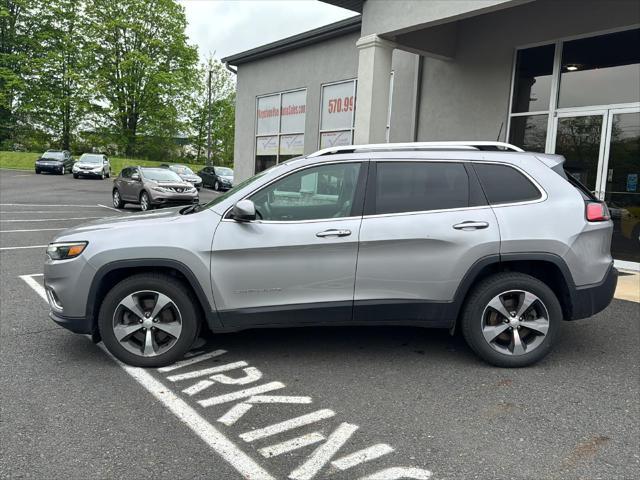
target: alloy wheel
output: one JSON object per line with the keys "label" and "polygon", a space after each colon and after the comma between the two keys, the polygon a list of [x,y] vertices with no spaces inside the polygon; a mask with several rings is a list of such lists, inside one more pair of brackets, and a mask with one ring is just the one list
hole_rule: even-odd
{"label": "alloy wheel", "polygon": [[219,191],[219,182],[217,181],[215,181],[214,188],[215,191]]}
{"label": "alloy wheel", "polygon": [[142,211],[147,211],[149,208],[149,199],[147,194],[145,193],[147,192],[143,192],[140,199],[140,206]]}
{"label": "alloy wheel", "polygon": [[166,295],[152,290],[145,290],[132,293],[121,300],[115,310],[112,325],[115,338],[126,350],[136,355],[147,357],[157,356],[171,349],[179,339],[182,331],[182,317],[174,301]]}
{"label": "alloy wheel", "polygon": [[530,292],[522,290],[509,290],[495,296],[486,306],[482,315],[482,333],[486,342],[496,351],[503,354],[517,356],[526,354],[538,348],[545,340],[549,327],[549,314],[547,308],[539,297]]}

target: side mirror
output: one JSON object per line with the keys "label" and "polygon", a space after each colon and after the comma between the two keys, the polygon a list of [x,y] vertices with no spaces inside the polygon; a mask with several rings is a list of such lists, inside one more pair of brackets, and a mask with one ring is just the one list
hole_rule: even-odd
{"label": "side mirror", "polygon": [[245,199],[240,201],[236,203],[232,209],[231,213],[234,220],[240,222],[247,222],[252,221],[256,219],[256,211],[254,202],[250,200]]}
{"label": "side mirror", "polygon": [[132,173],[131,179],[135,181],[140,181],[140,175],[138,173],[134,173],[133,175]]}

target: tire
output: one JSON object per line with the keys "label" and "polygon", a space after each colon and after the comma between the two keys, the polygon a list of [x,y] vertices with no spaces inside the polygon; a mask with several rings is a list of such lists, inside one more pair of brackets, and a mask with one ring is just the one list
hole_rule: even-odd
{"label": "tire", "polygon": [[123,209],[125,205],[125,204],[122,200],[119,190],[115,188],[112,193],[112,198],[113,206],[118,209]]}
{"label": "tire", "polygon": [[79,178],[79,174],[74,173],[73,176],[74,179],[78,179]]}
{"label": "tire", "polygon": [[[464,338],[471,349],[486,362],[499,367],[515,368],[529,366],[539,361],[547,355],[551,349],[560,323],[563,318],[561,306],[553,291],[543,282],[531,276],[514,272],[507,272],[494,275],[483,280],[472,290],[466,300],[461,319],[461,327]],[[520,310],[525,299],[531,300],[534,296],[533,303],[518,315],[512,315],[516,310]],[[491,342],[484,337],[493,338]],[[494,309],[491,305],[495,305],[499,309]],[[500,314],[497,310],[502,310],[504,314]]]}
{"label": "tire", "polygon": [[41,171],[39,169],[35,169],[35,173],[37,174],[41,174]]}
{"label": "tire", "polygon": [[101,180],[104,180],[105,179],[105,175],[104,168],[101,173]]}
{"label": "tire", "polygon": [[143,191],[140,196],[140,207],[142,211],[148,211],[153,209],[153,206],[147,192]]}
{"label": "tire", "polygon": [[[106,347],[116,358],[130,365],[141,367],[162,367],[173,363],[183,357],[193,344],[199,331],[197,300],[190,289],[177,279],[167,275],[152,273],[144,273],[129,277],[115,285],[104,298],[99,312],[98,323],[101,336]],[[156,306],[158,299],[168,303],[154,319],[149,315]],[[133,313],[121,303],[128,303],[141,313],[142,317]],[[116,331],[122,336],[120,340],[116,337]],[[168,331],[175,333],[169,336]]]}
{"label": "tire", "polygon": [[213,190],[214,189],[215,191],[219,191],[220,188],[219,183],[219,182],[216,180],[214,184]]}

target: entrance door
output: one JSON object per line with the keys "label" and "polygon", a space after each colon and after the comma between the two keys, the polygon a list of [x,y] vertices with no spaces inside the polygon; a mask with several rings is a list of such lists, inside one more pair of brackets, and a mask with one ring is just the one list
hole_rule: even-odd
{"label": "entrance door", "polygon": [[639,269],[640,263],[640,107],[623,108],[567,112],[558,113],[555,122],[553,145],[555,153],[563,155],[566,159],[565,168],[592,191],[598,198],[607,202],[614,222],[614,232],[612,242],[612,253],[615,259],[626,263],[628,268]]}
{"label": "entrance door", "polygon": [[603,169],[603,181],[604,199],[609,206],[614,224],[614,231],[612,241],[612,249],[614,257],[618,260],[640,264],[640,108],[611,110],[607,127],[607,139]]}

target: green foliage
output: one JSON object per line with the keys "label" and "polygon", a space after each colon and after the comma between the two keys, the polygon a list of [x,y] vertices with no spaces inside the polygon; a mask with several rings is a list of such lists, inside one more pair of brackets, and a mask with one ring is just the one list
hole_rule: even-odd
{"label": "green foliage", "polygon": [[175,0],[0,0],[0,149],[42,150],[48,148],[68,148],[77,153],[96,150],[111,154],[121,153],[158,160],[190,158],[203,162],[206,157],[207,119],[207,71],[212,68],[212,151],[215,162],[231,165],[233,161],[234,79],[220,62],[210,60],[206,65],[198,65],[197,48],[188,44],[185,33],[186,21],[183,7]]}

